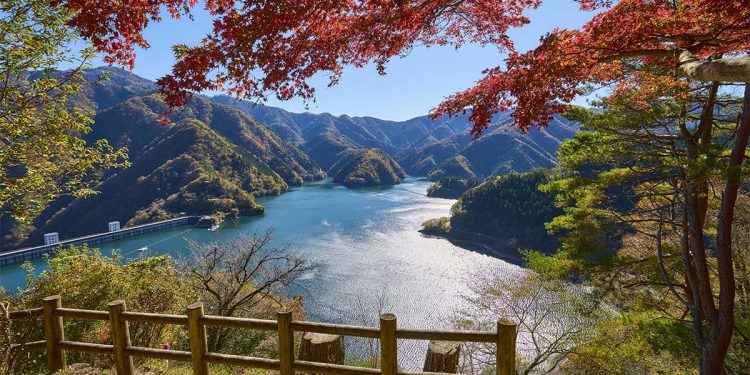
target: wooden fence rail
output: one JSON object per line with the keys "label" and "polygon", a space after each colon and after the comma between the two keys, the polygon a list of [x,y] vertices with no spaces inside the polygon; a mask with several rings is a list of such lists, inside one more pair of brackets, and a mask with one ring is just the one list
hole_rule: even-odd
{"label": "wooden fence rail", "polygon": [[[491,343],[496,344],[496,374],[501,375],[515,374],[516,324],[510,319],[499,319],[496,332],[480,331],[398,329],[396,316],[390,313],[382,314],[379,328],[300,321],[293,321],[291,311],[278,311],[277,321],[204,315],[203,306],[199,303],[188,306],[185,315],[175,315],[144,313],[127,311],[125,301],[115,301],[109,304],[108,311],[99,311],[64,308],[60,296],[51,296],[43,299],[43,307],[11,312],[7,315],[10,319],[44,319],[45,340],[16,345],[17,350],[46,350],[48,371],[53,372],[66,368],[66,351],[73,351],[112,355],[118,375],[135,375],[133,357],[190,362],[194,375],[208,375],[210,363],[274,370],[283,375],[291,375],[298,372],[344,375],[368,375],[372,374],[399,375],[433,374],[429,372],[406,372],[398,369],[397,346],[398,339]],[[294,358],[294,332],[306,332],[380,339],[380,369],[306,361]],[[270,359],[209,352],[207,348],[206,326],[214,326],[271,331],[278,331],[279,359]],[[190,340],[190,351],[171,350],[131,346],[129,322],[141,322],[187,326]],[[109,321],[111,326],[112,344],[97,344],[64,340],[64,318]]]}

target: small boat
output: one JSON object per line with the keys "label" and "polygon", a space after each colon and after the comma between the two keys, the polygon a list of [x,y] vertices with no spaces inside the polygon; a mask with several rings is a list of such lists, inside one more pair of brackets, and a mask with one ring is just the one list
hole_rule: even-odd
{"label": "small boat", "polygon": [[146,255],[149,249],[147,246],[145,246],[138,249],[137,250],[139,254],[139,257],[142,258]]}

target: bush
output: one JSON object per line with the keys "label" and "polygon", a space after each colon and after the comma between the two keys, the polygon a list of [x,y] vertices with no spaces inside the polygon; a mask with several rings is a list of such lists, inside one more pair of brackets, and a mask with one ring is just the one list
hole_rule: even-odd
{"label": "bush", "polygon": [[449,234],[451,229],[450,224],[450,219],[447,217],[436,218],[427,220],[422,223],[423,228],[419,231],[426,234],[443,235]]}
{"label": "bush", "polygon": [[[26,288],[10,301],[13,310],[37,307],[41,306],[43,298],[53,295],[61,295],[64,307],[106,311],[108,303],[117,300],[125,300],[128,310],[159,313],[182,314],[186,305],[199,300],[189,282],[176,270],[175,263],[170,256],[162,256],[139,259],[124,264],[120,256],[106,257],[97,250],[84,246],[61,251],[47,262],[49,268],[35,278],[30,264],[23,265],[29,270]],[[166,342],[186,342],[186,334],[180,326],[145,324],[131,324],[131,338],[135,346],[160,347]],[[70,319],[65,321],[65,334],[67,340],[106,344],[111,342],[108,322],[77,319]],[[69,362],[85,362],[96,366],[111,365],[111,358],[71,352]],[[26,339],[43,340],[43,333],[40,326]],[[36,366],[42,365],[44,361],[38,359]]]}
{"label": "bush", "polygon": [[[286,262],[279,261],[278,249],[267,249],[257,241],[270,242],[270,231],[267,234],[225,244],[212,244],[208,250],[235,247],[236,252],[224,251],[216,269],[199,268],[185,269],[177,266],[170,256],[161,256],[137,259],[125,264],[120,256],[106,256],[86,246],[62,250],[54,257],[47,260],[48,269],[35,278],[31,265],[25,264],[29,274],[26,287],[13,296],[0,288],[0,312],[40,307],[44,297],[60,294],[64,307],[92,310],[106,311],[110,302],[124,299],[129,311],[184,315],[186,306],[197,301],[203,301],[209,314],[273,319],[280,306],[291,308],[296,320],[304,319],[305,315],[301,299],[287,300],[276,293],[312,269],[311,264],[301,257],[285,255]],[[45,366],[44,351],[18,355],[17,351],[10,350],[11,345],[44,339],[42,323],[32,320],[4,320],[0,318],[0,373],[41,373]],[[230,334],[222,336],[221,343],[212,343],[223,352],[271,358],[278,356],[275,332],[248,330],[230,330]],[[190,350],[188,335],[183,326],[130,322],[130,333],[133,346],[161,348],[164,343],[170,343],[174,350]],[[104,344],[111,344],[111,333],[108,321],[65,319],[65,340]],[[84,363],[107,370],[112,366],[112,359],[108,356],[69,352],[68,363]],[[210,299],[208,290],[224,293],[237,292],[220,301],[234,307],[233,311],[215,310],[216,301]],[[161,368],[165,365],[139,358],[135,365],[143,368]],[[210,282],[203,284],[195,277],[197,271]],[[244,255],[243,262],[234,262],[236,254]],[[228,288],[227,280],[232,280],[233,289]],[[270,280],[261,278],[275,274]],[[238,373],[228,369],[225,373]]]}

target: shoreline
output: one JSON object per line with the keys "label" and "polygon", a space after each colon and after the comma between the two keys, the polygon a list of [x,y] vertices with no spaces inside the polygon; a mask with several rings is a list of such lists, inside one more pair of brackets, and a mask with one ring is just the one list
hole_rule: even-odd
{"label": "shoreline", "polygon": [[503,242],[503,240],[480,233],[470,232],[461,230],[457,233],[454,228],[450,233],[423,229],[418,230],[422,235],[444,239],[457,246],[467,250],[476,252],[509,262],[515,265],[524,267],[525,262],[517,247],[514,248],[509,245],[502,247],[496,245]]}

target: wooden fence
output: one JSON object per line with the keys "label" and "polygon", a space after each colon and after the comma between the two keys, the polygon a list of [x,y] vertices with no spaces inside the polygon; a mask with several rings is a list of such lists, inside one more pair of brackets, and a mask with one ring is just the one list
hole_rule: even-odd
{"label": "wooden fence", "polygon": [[[118,375],[131,375],[135,373],[133,362],[134,357],[191,362],[194,375],[209,375],[208,364],[213,363],[279,371],[280,375],[291,375],[297,372],[343,375],[369,375],[373,374],[396,375],[432,374],[425,372],[407,372],[398,370],[397,339],[490,343],[496,344],[496,374],[501,375],[515,374],[516,323],[508,319],[498,319],[496,332],[478,331],[430,330],[398,328],[395,314],[381,314],[379,328],[292,320],[291,311],[278,311],[277,321],[204,315],[202,303],[198,303],[187,306],[186,315],[176,315],[145,313],[127,311],[125,302],[121,300],[109,303],[107,312],[101,311],[64,308],[60,296],[51,296],[43,299],[43,307],[10,312],[7,316],[11,319],[43,319],[46,339],[17,345],[17,349],[30,350],[46,349],[48,369],[53,372],[66,367],[65,351],[73,351],[112,355]],[[380,343],[380,369],[376,369],[314,362],[295,359],[294,350],[294,332],[307,332],[378,339]],[[207,351],[206,326],[274,331],[278,333],[279,359],[271,359],[215,353]],[[130,341],[129,322],[141,322],[187,326],[190,340],[190,351],[170,350],[132,346]],[[63,318],[110,321],[112,344],[97,344],[65,340]]]}

